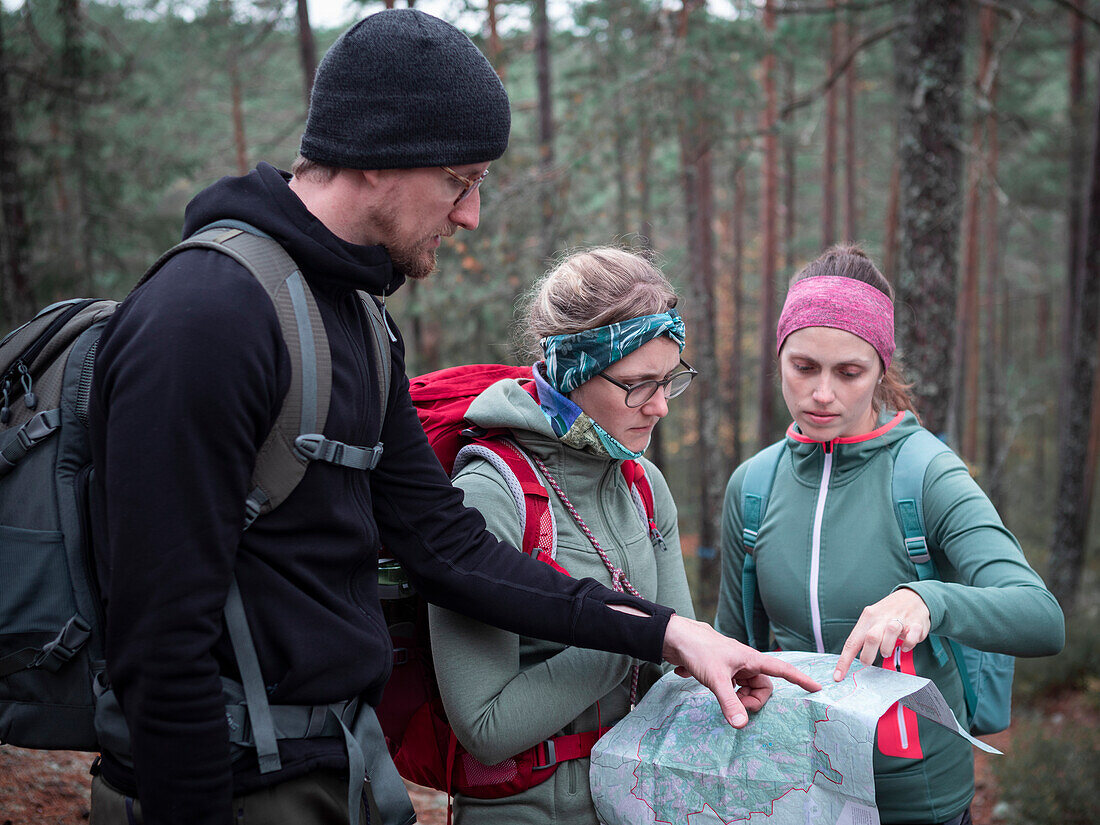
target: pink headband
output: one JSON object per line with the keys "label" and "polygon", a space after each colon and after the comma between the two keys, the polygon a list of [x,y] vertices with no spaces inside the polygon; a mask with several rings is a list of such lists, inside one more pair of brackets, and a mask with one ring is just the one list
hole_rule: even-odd
{"label": "pink headband", "polygon": [[885,368],[889,368],[895,347],[893,306],[888,296],[875,287],[860,280],[839,276],[816,276],[795,282],[789,289],[777,327],[777,354],[787,336],[799,329],[817,326],[835,328],[849,332],[870,343],[880,356]]}

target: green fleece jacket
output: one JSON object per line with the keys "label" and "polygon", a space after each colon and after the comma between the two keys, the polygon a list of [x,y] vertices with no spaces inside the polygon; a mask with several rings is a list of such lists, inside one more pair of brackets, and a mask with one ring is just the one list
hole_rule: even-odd
{"label": "green fleece jacket", "polygon": [[[632,661],[625,657],[517,636],[432,605],[429,609],[434,664],[447,715],[460,742],[479,761],[493,765],[553,736],[584,732],[613,725],[628,712]],[[652,463],[641,459],[654,492],[656,522],[667,549],[654,548],[621,473],[619,461],[570,448],[559,441],[536,402],[515,381],[502,381],[489,388],[470,407],[467,418],[482,428],[507,428],[527,451],[541,459],[610,558],[642,596],[675,609],[679,615],[695,618],[680,550],[676,508],[664,478]],[[477,823],[587,823],[597,823],[590,796],[587,757],[563,763],[548,781],[507,799],[485,800],[456,796],[455,813],[458,825]],[[504,479],[489,462],[476,457],[454,480],[464,492],[466,505],[480,509],[494,535],[519,547],[522,539],[519,515]],[[557,534],[557,562],[575,578],[590,577],[610,586],[611,576],[589,541],[551,489],[550,498]],[[643,664],[641,682],[643,689],[662,674],[656,666]]]}
{"label": "green fleece jacket", "polygon": [[[839,653],[864,608],[903,586],[917,592],[929,607],[932,632],[979,649],[1021,656],[1057,654],[1064,642],[1064,620],[1057,602],[1027,562],[1017,542],[958,457],[949,452],[935,458],[927,469],[923,489],[925,522],[935,564],[943,581],[920,581],[907,554],[891,498],[893,462],[903,440],[920,428],[912,413],[885,412],[872,434],[825,443],[810,441],[791,425],[755,548],[759,591],[780,649]],[[974,793],[972,745],[922,717],[917,725],[924,758],[917,760],[875,754],[876,799],[883,823],[934,823],[948,820],[966,809]],[[744,463],[733,474],[726,489],[722,535],[723,571],[716,626],[727,635],[746,641],[741,595],[741,573],[745,555],[742,539],[741,488],[746,469]],[[913,651],[916,674],[934,680],[958,718],[966,722],[965,700],[955,664],[938,665],[927,641]],[[815,520],[819,520],[820,538],[815,543]]]}

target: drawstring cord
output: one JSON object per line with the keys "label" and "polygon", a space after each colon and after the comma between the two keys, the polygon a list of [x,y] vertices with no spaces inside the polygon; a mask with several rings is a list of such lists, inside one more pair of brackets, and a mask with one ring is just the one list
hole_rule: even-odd
{"label": "drawstring cord", "polygon": [[[535,454],[530,456],[565,507],[595,549],[611,576],[612,589],[617,592],[626,592],[642,599],[640,594],[628,580],[624,571],[613,564],[605,551],[541,460]],[[639,677],[639,667],[636,663],[632,668],[630,698],[630,707],[632,711],[637,704]]]}

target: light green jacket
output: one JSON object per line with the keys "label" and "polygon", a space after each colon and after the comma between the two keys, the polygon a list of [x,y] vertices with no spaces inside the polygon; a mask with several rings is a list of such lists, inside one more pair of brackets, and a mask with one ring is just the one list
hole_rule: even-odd
{"label": "light green jacket", "polygon": [[[429,611],[435,669],[448,717],[461,744],[482,763],[495,764],[553,736],[590,731],[613,725],[628,712],[632,660],[620,655],[575,648],[518,636],[433,606]],[[644,598],[672,607],[679,615],[694,618],[680,547],[675,505],[663,476],[651,462],[641,459],[654,492],[656,521],[667,549],[654,548],[620,471],[620,462],[565,446],[558,440],[536,402],[512,380],[489,387],[471,406],[466,418],[482,428],[507,428],[529,453],[539,456],[612,561]],[[597,823],[589,792],[588,758],[563,763],[549,780],[516,796],[492,801],[456,796],[455,812],[458,825],[477,823],[567,823]],[[484,459],[476,459],[459,473],[454,483],[465,492],[465,503],[480,510],[494,535],[520,548],[523,536],[516,507],[501,475]],[[611,577],[598,554],[554,493],[549,490],[558,541],[556,561],[575,578],[589,577],[611,587]],[[655,665],[642,664],[643,689],[662,674]]]}
{"label": "light green jacket", "polygon": [[[931,611],[931,631],[975,648],[1021,656],[1053,655],[1064,645],[1063,613],[986,497],[955,454],[941,454],[929,464],[923,487],[924,516],[933,558],[943,581],[920,581],[907,554],[891,497],[892,464],[903,439],[920,427],[910,412],[902,416],[887,412],[879,419],[879,428],[868,436],[822,444],[808,440],[791,426],[755,547],[758,587],[780,649],[839,653],[862,610],[902,586],[918,592]],[[920,718],[918,727],[924,758],[918,761],[875,754],[876,799],[883,823],[926,823],[947,821],[966,808],[974,793],[972,745],[936,724]],[[716,626],[727,635],[746,641],[741,599],[741,573],[745,555],[742,539],[741,488],[746,469],[744,464],[733,473],[726,490],[722,536],[723,571]],[[916,674],[933,679],[961,722],[967,718],[959,673],[951,661],[940,667],[926,641],[914,650]],[[815,514],[824,496],[819,542],[813,543]],[[816,591],[809,585],[816,575]]]}

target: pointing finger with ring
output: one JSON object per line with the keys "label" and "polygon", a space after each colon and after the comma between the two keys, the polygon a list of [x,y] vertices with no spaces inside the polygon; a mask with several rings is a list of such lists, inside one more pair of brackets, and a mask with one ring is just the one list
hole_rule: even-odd
{"label": "pointing finger with ring", "polygon": [[928,609],[922,598],[914,591],[905,587],[900,587],[879,601],[864,608],[843,646],[834,674],[834,681],[842,681],[857,656],[864,665],[873,665],[878,656],[886,657],[893,654],[896,645],[900,644],[906,653],[927,637],[931,623]]}

